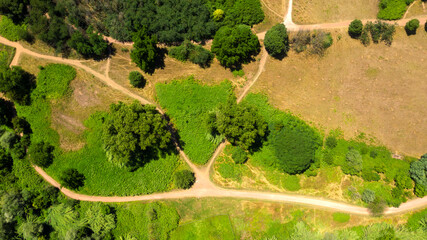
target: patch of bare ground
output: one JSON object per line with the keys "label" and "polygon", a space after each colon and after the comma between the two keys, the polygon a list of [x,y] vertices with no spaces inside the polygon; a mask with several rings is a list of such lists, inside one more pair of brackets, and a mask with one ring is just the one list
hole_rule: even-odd
{"label": "patch of bare ground", "polygon": [[82,58],[73,50],[68,51],[70,52],[62,53],[55,50],[55,49],[44,42],[40,40],[35,38],[33,42],[28,42],[23,40],[18,42],[23,46],[23,47],[32,51],[38,53],[45,55],[55,56],[67,58],[72,59],[78,59]]}
{"label": "patch of bare ground", "polygon": [[[70,84],[70,92],[64,98],[57,100],[51,102],[52,113],[51,120],[52,128],[56,130],[60,136],[60,142],[61,148],[67,151],[73,151],[82,148],[85,144],[84,132],[86,129],[83,122],[90,117],[89,116],[97,111],[108,111],[110,104],[120,101],[127,102],[133,101],[119,92],[113,90],[98,80],[98,79],[82,70],[76,68],[77,72],[76,78]],[[38,66],[44,66],[52,62],[34,58],[26,54],[22,54],[19,64],[27,71],[35,75],[40,71]]]}
{"label": "patch of bare ground", "polygon": [[320,23],[337,22],[347,20],[352,20],[356,18],[361,19],[375,19],[379,10],[378,7],[379,1],[365,0],[354,1],[350,0],[331,0],[327,1],[323,0],[294,0],[292,16],[294,22],[298,24],[309,24]]}
{"label": "patch of bare ground", "polygon": [[334,43],[324,57],[311,56],[304,53],[300,54],[291,51],[287,57],[281,61],[269,58],[265,71],[251,91],[266,93],[272,104],[282,110],[289,110],[307,121],[323,126],[325,131],[332,129],[341,128],[346,138],[352,138],[363,132],[376,138],[379,144],[383,144],[393,151],[418,157],[426,151],[427,141],[427,126],[425,118],[427,114],[427,83],[424,79],[427,75],[427,34],[421,32],[415,36],[407,37],[403,28],[398,28],[391,48],[381,43],[365,47],[358,41],[350,38],[345,30],[338,30],[333,33]]}
{"label": "patch of bare ground", "polygon": [[[426,10],[424,6],[423,8],[423,4],[421,0],[416,0],[408,9],[405,18],[410,19],[408,18],[413,18],[413,17],[422,15],[427,14],[427,8]],[[419,24],[422,26],[423,24],[424,23]]]}
{"label": "patch of bare ground", "polygon": [[[115,55],[111,57],[111,61],[109,74],[110,78],[117,82],[117,83],[138,94],[151,100],[155,100],[155,84],[161,82],[168,82],[175,79],[181,79],[186,78],[192,75],[196,78],[207,84],[217,84],[226,79],[228,79],[235,84],[237,90],[244,85],[247,79],[249,79],[254,76],[258,68],[259,61],[261,54],[255,57],[254,61],[242,67],[245,74],[243,78],[237,76],[235,77],[229,69],[223,68],[215,58],[209,68],[202,68],[197,65],[190,62],[182,62],[168,56],[165,59],[165,67],[162,69],[157,69],[153,75],[142,73],[140,69],[135,64],[131,62],[130,55],[131,47],[127,47],[117,44],[115,46],[117,50]],[[146,86],[141,89],[135,88],[130,85],[128,78],[128,76],[131,71],[140,71],[144,76],[147,81]],[[210,50],[210,42],[205,47]],[[122,51],[125,47],[128,51]]]}
{"label": "patch of bare ground", "polygon": [[283,0],[263,0],[262,3],[262,8],[265,15],[264,21],[254,26],[253,27],[254,31],[257,33],[263,32],[268,30],[273,26],[279,23],[283,22],[283,20],[286,14],[288,2]]}

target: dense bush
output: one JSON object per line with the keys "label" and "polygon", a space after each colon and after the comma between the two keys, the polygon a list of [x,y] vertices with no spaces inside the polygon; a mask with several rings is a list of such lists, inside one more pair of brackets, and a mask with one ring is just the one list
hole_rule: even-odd
{"label": "dense bush", "polygon": [[237,164],[242,164],[246,162],[248,158],[247,152],[243,150],[243,149],[239,147],[234,147],[232,151],[232,157],[233,161]]}
{"label": "dense bush", "polygon": [[10,68],[0,68],[0,92],[6,93],[5,96],[22,105],[29,104],[30,102],[30,95],[35,86],[34,77],[30,74],[25,71],[20,67],[14,67]]}
{"label": "dense bush", "polygon": [[415,193],[418,197],[422,197],[426,195],[427,195],[427,154],[424,154],[419,160],[411,163],[410,168],[410,174],[411,178],[415,181]]}
{"label": "dense bush", "polygon": [[378,181],[380,180],[380,176],[372,170],[370,169],[363,169],[362,174],[362,178],[366,181]]}
{"label": "dense bush", "polygon": [[197,46],[188,41],[184,41],[180,46],[176,47],[172,47],[169,51],[169,55],[172,57],[184,62],[188,60],[190,60],[192,63],[197,64],[202,68],[209,67],[212,60],[214,56],[209,50],[205,49],[201,46],[197,45]]}
{"label": "dense bush", "polygon": [[375,201],[376,196],[375,192],[369,189],[365,189],[362,194],[362,201],[369,204]]}
{"label": "dense bush", "polygon": [[138,88],[143,88],[145,86],[146,82],[145,78],[144,77],[140,72],[136,71],[131,71],[128,78],[129,80],[131,85]]}
{"label": "dense bush", "polygon": [[51,165],[54,159],[54,153],[53,155],[54,148],[51,144],[43,141],[35,143],[32,143],[29,149],[29,153],[32,163],[41,167],[47,168]]}
{"label": "dense bush", "polygon": [[348,30],[349,35],[353,38],[359,38],[361,36],[363,29],[363,24],[361,20],[355,19],[350,24]]}
{"label": "dense bush", "polygon": [[391,45],[393,40],[393,36],[395,32],[395,26],[390,24],[379,21],[374,22],[376,23],[368,22],[366,23],[363,30],[361,38],[361,41],[365,46],[369,44],[370,40],[371,39],[368,39],[367,33],[369,32],[373,42],[377,43],[380,41],[386,42],[384,43],[389,46]]}
{"label": "dense bush", "polygon": [[337,145],[337,141],[336,137],[332,136],[328,136],[326,139],[325,143],[326,147],[330,148],[331,149],[335,148]]}
{"label": "dense bush", "polygon": [[176,172],[175,175],[175,185],[177,188],[184,189],[189,189],[194,183],[196,179],[195,178],[194,173],[189,170],[181,170],[183,171]]}
{"label": "dense bush", "polygon": [[257,109],[251,106],[243,104],[236,104],[235,98],[230,98],[226,104],[220,104],[215,124],[216,128],[220,134],[224,135],[231,144],[239,146],[244,149],[253,151],[256,148],[260,146],[267,129],[267,125],[262,116],[258,113]]}
{"label": "dense bush", "polygon": [[108,56],[108,44],[103,38],[103,36],[96,32],[94,32],[93,28],[89,27],[86,32],[86,34],[82,34],[80,31],[76,30],[71,36],[70,40],[68,41],[68,45],[76,50],[80,54],[87,58],[91,57],[97,59],[99,59]]}
{"label": "dense bush", "polygon": [[267,31],[266,36],[265,34],[264,44],[267,51],[273,57],[281,59],[282,58],[286,55],[289,49],[289,39],[288,35],[287,30],[284,24],[280,23],[278,24],[277,24]]}
{"label": "dense bush", "polygon": [[7,17],[3,15],[0,19],[0,35],[11,41],[27,40],[29,37],[27,30],[27,25],[24,24],[20,25],[15,25],[13,21]]}
{"label": "dense bush", "polygon": [[362,162],[362,157],[358,151],[354,149],[352,149],[348,151],[345,157],[346,161],[344,166],[342,166],[342,169],[344,173],[352,175],[358,175],[362,169],[363,161]]}
{"label": "dense bush", "polygon": [[60,180],[63,186],[70,189],[75,190],[76,190],[83,186],[84,185],[85,177],[84,175],[79,172],[77,171],[79,170],[72,168],[70,168],[63,171],[61,177],[60,175]]}
{"label": "dense bush", "polygon": [[409,35],[415,35],[420,23],[418,19],[413,19],[409,21],[408,21],[405,26],[405,30],[408,36]]}
{"label": "dense bush", "polygon": [[407,7],[406,0],[381,0],[379,4],[380,9],[377,16],[379,19],[390,20],[394,20],[402,18],[405,12]]}
{"label": "dense bush", "polygon": [[5,148],[1,147],[0,148],[0,175],[3,175],[3,172],[7,172],[11,171],[13,163],[12,157],[10,155],[6,150]]}
{"label": "dense bush", "polygon": [[292,47],[295,51],[299,53],[305,51],[307,48],[311,54],[316,54],[322,56],[327,48],[328,48],[332,45],[333,41],[331,34],[325,32],[321,30],[317,30],[312,33],[302,30],[297,33],[293,38],[291,42],[292,43]]}
{"label": "dense bush", "polygon": [[17,135],[27,134],[31,133],[31,127],[27,120],[23,117],[15,116],[12,120],[13,129]]}
{"label": "dense bush", "polygon": [[264,14],[259,0],[208,0],[207,6],[214,12],[218,9],[223,10],[224,14],[222,19],[217,20],[218,25],[225,25],[232,26],[240,24],[244,24],[252,27],[255,24],[262,22],[264,19]]}
{"label": "dense bush", "polygon": [[154,106],[146,105],[142,105],[138,102],[128,105],[121,102],[110,105],[110,114],[104,123],[103,130],[103,138],[104,148],[110,161],[119,165],[132,168],[144,165],[153,158],[158,150],[167,150],[170,146],[171,138],[171,134],[167,128],[167,123],[160,113],[156,110]]}
{"label": "dense bush", "polygon": [[251,29],[245,25],[239,25],[235,27],[231,27],[225,26],[218,30],[214,38],[211,50],[216,56],[220,63],[225,67],[233,69],[240,69],[242,64],[248,63],[252,60],[254,56],[258,55],[260,51],[260,44],[256,35],[252,33]]}

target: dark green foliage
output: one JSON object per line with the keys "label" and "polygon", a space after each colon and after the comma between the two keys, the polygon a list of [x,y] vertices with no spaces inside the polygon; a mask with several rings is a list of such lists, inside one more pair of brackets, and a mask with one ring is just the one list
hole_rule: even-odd
{"label": "dark green foliage", "polygon": [[407,0],[381,0],[379,4],[380,9],[377,16],[379,19],[390,20],[394,20],[402,18],[402,17],[406,11],[407,6],[406,1]]}
{"label": "dark green foliage", "polygon": [[384,200],[377,196],[374,201],[368,204],[368,208],[372,215],[376,217],[378,217],[382,215],[383,214],[386,207],[386,204]]}
{"label": "dark green foliage", "polygon": [[12,102],[6,100],[2,98],[0,98],[0,125],[5,125],[10,126],[11,124],[11,120],[16,111]]}
{"label": "dark green foliage", "polygon": [[0,174],[11,171],[13,163],[12,157],[10,155],[3,147],[0,147]]}
{"label": "dark green foliage", "polygon": [[289,39],[288,35],[287,30],[284,24],[280,23],[274,26],[269,30],[266,33],[264,41],[265,47],[268,53],[272,56],[279,59],[283,58],[285,56],[289,50]]}
{"label": "dark green foliage", "polygon": [[336,137],[332,136],[328,136],[326,139],[325,143],[326,147],[330,148],[331,149],[335,148],[337,145],[337,141]]}
{"label": "dark green foliage", "polygon": [[133,168],[141,166],[150,161],[158,150],[166,150],[171,142],[171,134],[168,130],[167,126],[167,122],[155,108],[154,106],[146,105],[142,105],[136,102],[128,106],[119,101],[119,104],[112,104],[110,107],[110,114],[104,123],[103,130],[103,138],[104,148],[110,161],[119,165]]}
{"label": "dark green foliage", "polygon": [[169,51],[169,55],[172,57],[184,62],[188,60],[190,60],[192,63],[197,64],[202,68],[209,67],[212,60],[214,56],[209,50],[205,49],[201,46],[192,44],[190,41],[184,41],[180,46],[176,47],[172,47]]}
{"label": "dark green foliage", "polygon": [[418,19],[413,19],[409,21],[408,21],[405,26],[405,30],[408,36],[409,35],[415,35],[417,30],[419,27],[420,23]]}
{"label": "dark green foliage", "polygon": [[221,25],[236,26],[234,25],[244,24],[250,26],[262,22],[264,19],[264,14],[259,0],[208,0],[208,5],[212,13],[219,9],[223,10],[224,14],[223,13],[224,18],[219,18],[215,20]]}
{"label": "dark green foliage", "polygon": [[25,40],[29,39],[29,35],[27,31],[27,27],[25,24],[19,25],[20,24],[15,24],[12,20],[5,16],[2,16],[0,20],[0,35],[11,41],[14,41]]}
{"label": "dark green foliage", "polygon": [[145,78],[144,77],[140,72],[136,71],[131,71],[128,78],[129,80],[131,85],[138,88],[143,88],[145,86],[146,82]]}
{"label": "dark green foliage", "polygon": [[248,158],[246,151],[239,147],[234,147],[232,151],[232,157],[233,161],[237,164],[242,164],[246,162]]}
{"label": "dark green foliage", "polygon": [[10,223],[16,220],[24,215],[25,208],[24,207],[25,203],[23,198],[20,192],[14,191],[10,191],[2,196],[2,203],[1,213],[4,218],[5,223]]}
{"label": "dark green foliage", "polygon": [[70,37],[69,28],[62,18],[55,15],[54,15],[48,20],[48,24],[46,28],[38,35],[42,41],[46,42],[49,45],[55,48],[60,52],[65,50],[67,41]]}
{"label": "dark green foliage", "polygon": [[12,148],[15,143],[16,143],[17,137],[13,132],[9,131],[2,131],[0,135],[0,146],[6,149],[8,149]]}
{"label": "dark green foliage", "polygon": [[361,34],[360,38],[359,38],[361,42],[364,46],[368,46],[370,44],[371,38],[370,40],[369,30],[365,27],[364,27]]}
{"label": "dark green foliage", "polygon": [[77,171],[79,170],[72,168],[70,168],[63,171],[61,176],[60,179],[61,182],[64,187],[74,190],[76,190],[83,186],[85,181],[85,176],[79,172]]}
{"label": "dark green foliage", "polygon": [[363,24],[361,20],[355,19],[350,24],[348,30],[349,35],[353,38],[359,38],[361,36],[363,29]]}
{"label": "dark green foliage", "polygon": [[[395,26],[390,24],[379,21],[374,22],[376,23],[368,22],[366,23],[363,30],[362,35],[364,35],[365,31],[370,33],[372,40],[374,43],[378,43],[379,41],[383,41],[386,45],[390,46],[391,45],[393,40],[393,36],[395,32]],[[365,39],[364,37],[360,39],[365,46],[369,44],[369,40]]]}
{"label": "dark green foliage", "polygon": [[376,194],[375,193],[375,192],[369,189],[365,189],[362,194],[362,201],[364,201],[364,202],[369,204],[370,203],[374,202]]}
{"label": "dark green foliage", "polygon": [[30,102],[30,95],[35,86],[34,77],[19,67],[14,67],[10,68],[0,68],[0,92],[4,92],[6,96],[16,102],[22,105],[29,104]]}
{"label": "dark green foliage", "polygon": [[70,40],[68,41],[68,45],[74,49],[80,54],[87,58],[92,57],[98,59],[108,56],[108,44],[103,38],[103,36],[98,33],[93,31],[93,28],[89,27],[86,32],[86,36],[77,30],[71,36]]}
{"label": "dark green foliage", "polygon": [[424,154],[419,160],[411,163],[410,168],[410,174],[411,178],[415,181],[415,193],[418,197],[422,197],[427,194],[427,154]]}
{"label": "dark green foliage", "polygon": [[362,162],[362,157],[358,151],[354,149],[352,149],[348,151],[345,157],[346,161],[345,165],[343,166],[342,167],[343,172],[346,174],[354,175],[358,175],[362,169],[363,161]]}
{"label": "dark green foliage", "polygon": [[54,149],[54,147],[49,143],[42,141],[40,142],[34,143],[33,142],[29,148],[29,153],[32,163],[41,167],[48,167],[52,164],[54,157],[53,153]]}
{"label": "dark green foliage", "polygon": [[255,107],[244,104],[237,104],[234,98],[230,98],[226,104],[219,105],[219,111],[217,115],[216,126],[220,134],[224,135],[231,144],[239,146],[244,149],[253,151],[254,150],[261,145],[264,136],[265,136],[267,128],[267,124]]}
{"label": "dark green foliage", "polygon": [[325,150],[323,153],[323,157],[322,159],[325,163],[329,165],[333,165],[334,163],[334,157],[331,151]]}
{"label": "dark green foliage", "polygon": [[380,176],[377,173],[370,169],[363,169],[362,174],[362,178],[366,181],[378,181],[380,180]]}
{"label": "dark green foliage", "polygon": [[1,0],[0,3],[0,13],[7,16],[12,19],[15,23],[19,23],[23,21],[25,16],[27,12],[26,4],[28,4],[29,0],[12,0],[14,1],[6,0]]}
{"label": "dark green foliage", "polygon": [[29,123],[28,123],[24,117],[19,117],[17,116],[13,118],[12,121],[13,128],[16,134],[19,135],[23,134],[27,134],[31,133],[31,127]]}
{"label": "dark green foliage", "polygon": [[424,25],[424,28],[427,33],[427,19]]}
{"label": "dark green foliage", "polygon": [[376,158],[378,154],[375,150],[371,150],[370,153],[370,157],[372,158]]}
{"label": "dark green foliage", "polygon": [[242,64],[248,63],[252,60],[254,56],[258,55],[260,51],[260,44],[256,35],[252,33],[251,29],[245,25],[239,25],[235,27],[230,27],[226,26],[218,30],[214,38],[211,50],[216,56],[220,63],[225,67],[232,69],[240,69]]}
{"label": "dark green foliage", "polygon": [[133,39],[134,45],[133,43],[133,48],[131,51],[131,55],[132,62],[136,63],[137,66],[146,73],[152,74],[155,70],[159,56],[159,50],[157,46],[157,37],[154,35],[149,35],[145,27],[142,27],[139,31],[134,34]]}
{"label": "dark green foliage", "polygon": [[177,188],[184,189],[189,189],[194,184],[195,180],[195,178],[194,173],[189,170],[181,170],[183,171],[176,172],[174,178],[175,176],[175,185]]}
{"label": "dark green foliage", "polygon": [[413,187],[413,183],[408,173],[400,172],[395,176],[395,178],[394,179],[396,187],[397,187],[401,189],[410,189]]}

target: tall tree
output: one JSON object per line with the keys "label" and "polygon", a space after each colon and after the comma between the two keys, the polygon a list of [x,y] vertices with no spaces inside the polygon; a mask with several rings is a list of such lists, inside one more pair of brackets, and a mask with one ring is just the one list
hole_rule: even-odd
{"label": "tall tree", "polygon": [[141,69],[145,72],[150,74],[154,73],[156,67],[156,63],[159,56],[159,50],[157,46],[157,37],[154,35],[149,35],[145,27],[142,27],[138,32],[134,34],[133,39],[134,42],[132,51],[131,52],[131,58],[134,63]]}
{"label": "tall tree", "polygon": [[283,58],[287,53],[289,49],[289,39],[285,25],[284,25],[280,23],[270,28],[272,29],[268,30],[265,36],[264,44],[267,51],[270,55],[276,58]]}
{"label": "tall tree", "polygon": [[30,101],[30,94],[32,90],[33,90],[35,86],[34,77],[30,74],[26,72],[20,67],[14,67],[10,68],[0,68],[0,92],[6,93],[5,96],[22,105],[28,104]]}

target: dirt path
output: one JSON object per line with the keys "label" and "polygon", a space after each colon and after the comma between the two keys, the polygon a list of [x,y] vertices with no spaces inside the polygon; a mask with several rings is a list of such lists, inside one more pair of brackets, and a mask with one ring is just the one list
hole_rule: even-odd
{"label": "dirt path", "polygon": [[407,9],[403,17],[401,18],[404,19],[405,19],[407,15],[408,14],[410,9],[416,2],[415,0],[411,5],[410,3],[410,5]]}
{"label": "dirt path", "polygon": [[[201,169],[194,165],[180,148],[177,147],[182,158],[184,159],[194,172],[196,177],[196,182],[190,190],[186,190],[152,194],[140,196],[122,197],[116,197],[90,196],[76,193],[65,188],[61,188],[60,184],[56,181],[40,168],[36,166],[33,167],[44,179],[52,185],[60,189],[67,196],[74,199],[84,201],[119,202],[140,201],[170,199],[213,197],[220,197],[261,200],[288,203],[292,203],[330,209],[353,214],[365,215],[369,215],[369,211],[365,208],[335,201],[311,197],[267,192],[245,191],[225,189],[216,186],[209,180],[209,172],[216,158],[225,147],[225,143],[221,143],[205,169]],[[121,92],[126,95],[139,101],[143,104],[154,104],[144,98],[137,95],[131,92],[108,77],[109,62],[107,62],[107,68],[105,76],[84,65],[80,61],[67,59],[39,54],[26,49],[20,44],[0,37],[0,43],[16,48],[16,53],[11,65],[17,65],[21,54],[24,53],[34,57],[74,66],[82,69],[93,75],[112,88]],[[388,208],[384,214],[397,214],[421,208],[427,205],[427,197],[416,199],[403,204],[398,208]],[[261,57],[260,65],[256,74],[252,80],[244,89],[238,100],[240,102],[259,78],[264,69],[268,56],[265,50]],[[333,26],[340,26],[344,27],[344,23],[338,23]],[[320,25],[325,27],[332,26],[327,24]],[[289,8],[288,16],[293,8]],[[288,17],[288,23],[293,21]],[[159,111],[163,113],[162,109],[158,108]],[[290,0],[290,5],[292,4],[292,0]]]}

